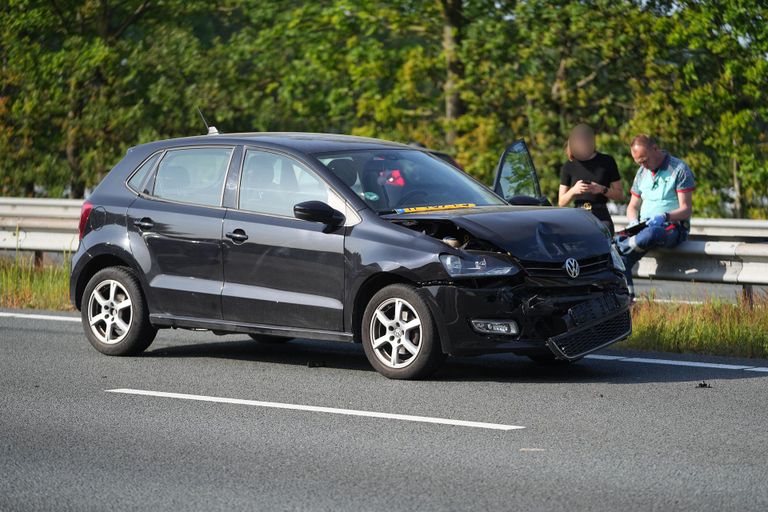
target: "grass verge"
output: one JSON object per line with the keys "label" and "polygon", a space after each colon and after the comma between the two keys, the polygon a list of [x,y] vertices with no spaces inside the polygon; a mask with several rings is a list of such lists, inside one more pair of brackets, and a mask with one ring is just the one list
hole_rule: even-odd
{"label": "grass verge", "polygon": [[628,340],[616,345],[616,348],[626,348],[663,351],[668,352],[763,358],[768,358],[768,295],[757,293],[751,305],[741,298],[736,304],[708,298],[703,304],[659,303],[647,298],[640,298],[633,308],[633,336]]}
{"label": "grass verge", "polygon": [[[768,358],[768,295],[761,294],[756,296],[752,305],[740,300],[737,304],[710,299],[701,304],[682,304],[653,302],[652,297],[639,299],[633,309],[633,336],[615,347],[671,352],[746,357]],[[32,259],[18,257],[11,259],[0,259],[0,307],[58,310],[72,310],[68,296],[68,265],[54,265],[35,268]]]}
{"label": "grass verge", "polygon": [[69,300],[68,293],[69,265],[47,265],[36,269],[32,258],[18,255],[14,258],[0,258],[0,307],[9,308],[23,308],[57,310],[72,310]]}

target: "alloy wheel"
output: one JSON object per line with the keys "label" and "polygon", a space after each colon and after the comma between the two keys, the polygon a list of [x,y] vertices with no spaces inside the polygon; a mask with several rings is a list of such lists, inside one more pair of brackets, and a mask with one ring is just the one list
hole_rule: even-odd
{"label": "alloy wheel", "polygon": [[131,298],[123,285],[117,281],[109,279],[101,282],[94,288],[89,298],[88,309],[88,322],[93,333],[100,342],[107,344],[116,344],[123,340],[130,330],[133,313]]}
{"label": "alloy wheel", "polygon": [[404,368],[415,360],[421,348],[422,332],[422,325],[421,320],[411,304],[400,298],[391,298],[382,302],[376,309],[370,324],[370,338],[373,351],[378,360],[389,368]]}

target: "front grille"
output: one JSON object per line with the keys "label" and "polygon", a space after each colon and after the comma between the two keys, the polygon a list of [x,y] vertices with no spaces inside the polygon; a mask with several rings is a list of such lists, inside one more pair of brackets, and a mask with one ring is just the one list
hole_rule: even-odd
{"label": "front grille", "polygon": [[[550,262],[522,261],[521,263],[524,269],[533,277],[556,278],[567,278],[569,277],[565,269],[565,260],[561,262]],[[611,259],[609,254],[603,255],[577,260],[580,268],[580,276],[593,274],[611,269]]]}
{"label": "front grille", "polygon": [[554,353],[567,359],[575,359],[608,344],[618,341],[631,333],[631,313],[627,311],[606,321],[590,327],[573,332],[567,332],[550,338],[547,344]]}

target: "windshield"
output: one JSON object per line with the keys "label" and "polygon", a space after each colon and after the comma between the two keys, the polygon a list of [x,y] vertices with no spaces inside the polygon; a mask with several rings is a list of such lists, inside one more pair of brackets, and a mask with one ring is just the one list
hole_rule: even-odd
{"label": "windshield", "polygon": [[487,188],[458,169],[427,153],[416,150],[385,149],[369,151],[353,151],[316,155],[319,160],[345,183],[372,208],[380,213],[393,212],[415,207],[460,205],[464,207],[507,204]]}

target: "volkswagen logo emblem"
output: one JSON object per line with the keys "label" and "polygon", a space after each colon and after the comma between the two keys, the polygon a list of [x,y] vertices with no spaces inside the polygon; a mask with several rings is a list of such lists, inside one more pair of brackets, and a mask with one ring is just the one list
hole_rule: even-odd
{"label": "volkswagen logo emblem", "polygon": [[580,272],[580,267],[578,261],[574,258],[568,258],[565,262],[564,267],[567,273],[571,278],[577,278]]}

